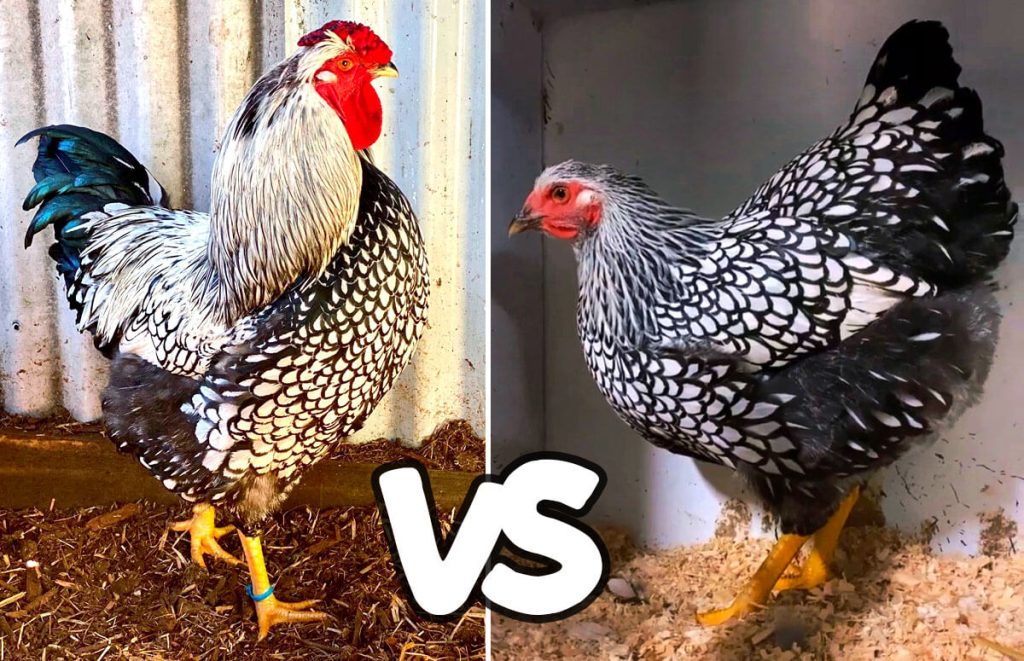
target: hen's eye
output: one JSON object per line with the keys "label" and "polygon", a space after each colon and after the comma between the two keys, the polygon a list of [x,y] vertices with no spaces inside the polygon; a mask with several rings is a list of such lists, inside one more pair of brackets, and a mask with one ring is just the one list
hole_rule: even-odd
{"label": "hen's eye", "polygon": [[345,58],[339,61],[339,67],[341,71],[346,72],[352,69],[355,63],[349,58]]}
{"label": "hen's eye", "polygon": [[551,195],[552,199],[557,202],[563,203],[569,200],[569,195],[568,189],[564,186],[555,186],[552,190]]}

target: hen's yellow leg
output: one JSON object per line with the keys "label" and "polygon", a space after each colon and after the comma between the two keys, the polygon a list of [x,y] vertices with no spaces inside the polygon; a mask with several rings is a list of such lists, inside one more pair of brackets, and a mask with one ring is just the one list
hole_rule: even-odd
{"label": "hen's yellow leg", "polygon": [[1024,661],[1024,649],[1011,648],[995,641],[986,638],[981,636],[975,636],[974,640],[982,645],[999,653],[1014,661]]}
{"label": "hen's yellow leg", "polygon": [[279,601],[273,594],[273,587],[270,583],[265,565],[260,538],[257,536],[249,538],[239,531],[239,535],[249,569],[251,582],[248,591],[255,604],[259,629],[259,640],[263,640],[267,635],[271,626],[287,623],[319,621],[328,618],[327,614],[306,609],[320,601],[316,599],[292,603]]}
{"label": "hen's yellow leg", "polygon": [[697,618],[699,623],[705,626],[718,625],[739,617],[765,605],[776,583],[809,537],[794,535],[784,535],[775,544],[764,561],[747,584],[735,598],[730,606],[724,609],[698,613]]}
{"label": "hen's yellow leg", "polygon": [[794,576],[785,576],[776,582],[774,589],[779,592],[794,589],[810,589],[822,585],[829,577],[831,563],[837,549],[840,534],[860,493],[860,488],[855,486],[846,497],[824,526],[813,534],[813,546],[801,570]]}
{"label": "hen's yellow leg", "polygon": [[215,525],[215,507],[208,503],[198,503],[193,508],[193,516],[190,520],[175,522],[170,525],[171,529],[178,532],[188,532],[190,536],[191,557],[192,561],[201,567],[206,568],[204,556],[208,554],[232,564],[241,564],[241,561],[223,549],[217,540],[224,535],[235,530],[234,526],[219,527]]}

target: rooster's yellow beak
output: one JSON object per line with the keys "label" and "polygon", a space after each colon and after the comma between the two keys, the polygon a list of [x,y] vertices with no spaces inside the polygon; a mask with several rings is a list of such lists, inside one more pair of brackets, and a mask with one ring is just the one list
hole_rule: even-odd
{"label": "rooster's yellow beak", "polygon": [[399,73],[397,68],[393,63],[389,62],[388,64],[380,66],[374,70],[374,78],[399,78]]}

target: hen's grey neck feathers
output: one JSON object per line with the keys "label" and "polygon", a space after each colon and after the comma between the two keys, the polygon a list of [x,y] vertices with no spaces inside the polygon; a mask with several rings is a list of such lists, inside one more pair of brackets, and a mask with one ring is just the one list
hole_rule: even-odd
{"label": "hen's grey neck feathers", "polygon": [[654,308],[651,303],[663,288],[672,287],[678,277],[671,272],[675,267],[696,265],[710,241],[720,233],[718,223],[670,205],[638,178],[617,172],[608,167],[571,163],[570,169],[586,169],[580,173],[596,185],[603,200],[601,221],[574,243],[580,284],[579,322],[595,334],[617,343],[634,345],[653,338],[657,325],[651,314]]}

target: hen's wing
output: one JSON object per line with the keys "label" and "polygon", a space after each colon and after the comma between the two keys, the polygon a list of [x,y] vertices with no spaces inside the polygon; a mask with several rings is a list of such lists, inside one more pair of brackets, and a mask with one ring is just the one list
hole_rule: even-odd
{"label": "hen's wing", "polygon": [[669,295],[656,302],[652,315],[661,344],[669,347],[694,341],[705,342],[756,367],[779,367],[809,353],[833,346],[863,327],[904,297],[932,294],[936,289],[923,279],[901,274],[856,252],[856,242],[838,228],[827,226],[813,219],[782,215],[774,209],[750,214],[720,226],[720,233],[696,262],[668,264],[662,282],[677,283]]}

